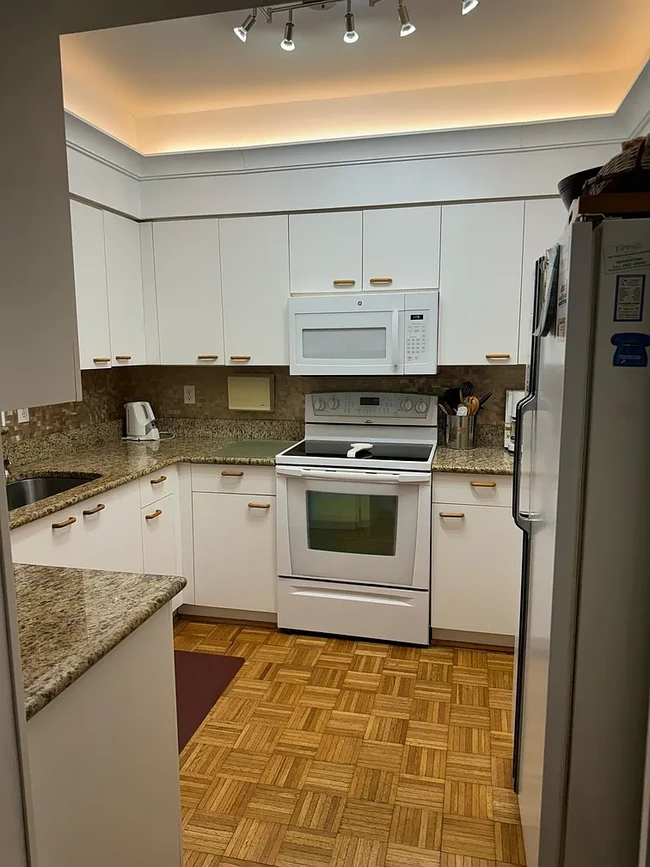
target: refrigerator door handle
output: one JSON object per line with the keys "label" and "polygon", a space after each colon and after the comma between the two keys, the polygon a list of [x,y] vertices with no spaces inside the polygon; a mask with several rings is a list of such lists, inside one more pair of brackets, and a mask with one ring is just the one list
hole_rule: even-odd
{"label": "refrigerator door handle", "polygon": [[522,512],[520,506],[522,458],[523,457],[524,421],[525,416],[537,409],[537,394],[530,394],[518,403],[516,414],[516,436],[514,458],[513,493],[512,507],[513,511],[513,518],[517,526],[523,531],[527,533],[531,532],[534,515],[529,512]]}

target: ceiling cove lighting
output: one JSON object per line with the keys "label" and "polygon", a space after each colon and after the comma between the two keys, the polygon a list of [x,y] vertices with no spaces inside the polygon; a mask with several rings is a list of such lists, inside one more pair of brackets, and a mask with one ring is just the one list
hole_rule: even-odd
{"label": "ceiling cove lighting", "polygon": [[233,28],[233,31],[240,40],[245,43],[247,39],[248,34],[255,24],[257,19],[257,11],[255,8],[246,18],[241,26]]}
{"label": "ceiling cove lighting", "polygon": [[475,9],[479,4],[479,0],[462,0],[462,14],[465,15],[469,13]]}
{"label": "ceiling cove lighting", "polygon": [[289,16],[284,29],[284,37],[280,44],[281,48],[285,51],[290,52],[295,50],[296,46],[293,40],[293,34],[294,24],[292,20],[292,11],[290,8],[289,12]]}
{"label": "ceiling cove lighting", "polygon": [[351,0],[347,0],[347,11],[345,17],[345,23],[346,29],[343,38],[346,43],[353,44],[359,40],[359,35],[355,28],[354,16],[351,10]]}
{"label": "ceiling cove lighting", "polygon": [[398,2],[398,13],[401,24],[400,37],[402,37],[410,35],[416,31],[416,27],[411,21],[408,12],[407,7],[400,2]]}

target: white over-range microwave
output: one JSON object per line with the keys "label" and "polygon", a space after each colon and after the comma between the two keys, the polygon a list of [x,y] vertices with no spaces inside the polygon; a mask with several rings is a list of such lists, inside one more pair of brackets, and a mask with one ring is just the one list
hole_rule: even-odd
{"label": "white over-range microwave", "polygon": [[299,297],[289,299],[290,373],[297,375],[350,375],[437,374],[439,293],[434,291],[414,291],[405,293],[330,295]]}

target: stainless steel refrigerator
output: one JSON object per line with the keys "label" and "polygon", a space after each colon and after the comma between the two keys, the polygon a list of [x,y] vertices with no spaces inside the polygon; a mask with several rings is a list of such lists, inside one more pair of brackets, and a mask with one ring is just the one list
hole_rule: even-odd
{"label": "stainless steel refrigerator", "polygon": [[[3,478],[0,482],[0,863],[13,867],[37,866],[29,858],[28,833],[28,778],[25,745],[25,726],[13,576],[10,553],[6,498]],[[2,465],[2,449],[0,443],[0,465]]]}
{"label": "stainless steel refrigerator", "polygon": [[557,246],[537,264],[534,333],[526,396],[518,406],[513,510],[515,521],[524,532],[520,632],[517,648],[514,773],[529,867],[636,867],[642,857],[641,837],[648,834],[647,814],[650,795],[643,799],[650,675],[650,305],[650,219],[606,219],[597,224],[578,222],[569,227]]}

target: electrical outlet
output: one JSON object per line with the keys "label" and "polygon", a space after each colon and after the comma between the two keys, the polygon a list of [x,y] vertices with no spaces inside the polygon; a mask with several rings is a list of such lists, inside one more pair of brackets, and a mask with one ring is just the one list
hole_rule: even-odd
{"label": "electrical outlet", "polygon": [[183,387],[184,399],[184,404],[195,404],[195,385],[186,385]]}
{"label": "electrical outlet", "polygon": [[4,411],[0,411],[0,427],[4,427],[6,422],[5,416],[5,412]]}
{"label": "electrical outlet", "polygon": [[17,419],[19,423],[29,422],[30,417],[29,413],[29,409],[25,408],[26,409],[17,409]]}

